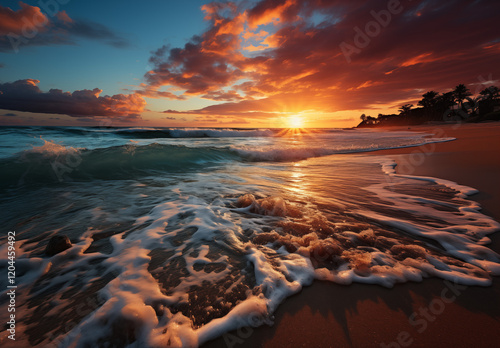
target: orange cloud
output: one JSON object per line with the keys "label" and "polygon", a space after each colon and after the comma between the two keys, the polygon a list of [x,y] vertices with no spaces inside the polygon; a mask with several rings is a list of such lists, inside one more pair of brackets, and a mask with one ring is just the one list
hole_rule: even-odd
{"label": "orange cloud", "polygon": [[160,91],[156,88],[151,87],[143,83],[139,85],[140,89],[132,91],[133,92],[138,95],[145,97],[154,98],[158,98],[176,100],[185,100],[186,98],[187,97],[177,95],[171,92],[167,91]]}
{"label": "orange cloud", "polygon": [[431,57],[432,56],[432,52],[428,52],[430,53],[424,53],[416,57],[413,57],[407,60],[400,64],[401,67],[406,67],[418,64],[426,63],[438,60]]}
{"label": "orange cloud", "polygon": [[0,6],[0,35],[15,34],[21,34],[24,28],[31,30],[34,28],[41,28],[49,22],[48,17],[42,13],[41,9],[37,7],[28,5],[22,2],[19,3],[21,9],[14,11],[7,7]]}
{"label": "orange cloud", "polygon": [[50,18],[45,15],[39,7],[28,5],[19,1],[20,10],[15,11],[7,7],[0,6],[0,52],[17,52],[21,47],[28,46],[69,45],[75,44],[75,38],[84,38],[94,40],[100,40],[107,44],[117,47],[126,47],[128,44],[128,40],[118,35],[105,26],[98,23],[80,20],[74,20],[64,11],[57,12]]}
{"label": "orange cloud", "polygon": [[245,47],[244,46],[243,50],[251,52],[261,51],[266,49],[270,47],[266,46],[260,45],[259,46],[249,45]]}
{"label": "orange cloud", "polygon": [[260,31],[256,33],[249,30],[247,30],[243,33],[242,37],[247,40],[252,39],[261,39],[265,37],[270,34],[268,32],[264,30],[260,30]]}
{"label": "orange cloud", "polygon": [[250,27],[253,28],[273,22],[280,22],[285,15],[285,12],[297,4],[297,0],[285,0],[283,1],[262,1],[258,4],[250,11],[248,21]]}
{"label": "orange cloud", "polygon": [[[362,28],[374,18],[370,10],[387,8],[387,1],[381,0],[332,1],[318,0],[261,0],[248,7],[216,4],[204,8],[211,25],[208,30],[193,39],[182,48],[161,48],[150,58],[155,68],[145,76],[150,87],[169,86],[183,90],[185,96],[197,95],[203,98],[227,102],[183,113],[198,115],[216,115],[227,118],[232,117],[266,119],[284,113],[316,110],[311,115],[337,114],[342,111],[386,108],[392,110],[403,100],[412,101],[419,98],[423,90],[446,90],[459,82],[470,83],[483,73],[496,70],[499,56],[496,44],[497,34],[487,29],[496,25],[495,11],[500,11],[500,3],[492,4],[490,9],[477,8],[479,14],[471,18],[467,8],[421,0],[405,3],[405,12],[397,17],[353,57],[351,63],[347,62],[340,48],[341,43],[352,39],[355,34],[354,27]],[[458,19],[467,19],[469,24],[465,25]],[[419,28],[419,33],[415,36],[415,28]],[[421,16],[413,15],[418,10]]]}
{"label": "orange cloud", "polygon": [[67,11],[61,11],[57,13],[56,16],[60,21],[67,23],[73,23],[74,21],[74,20],[70,18],[66,12]]}

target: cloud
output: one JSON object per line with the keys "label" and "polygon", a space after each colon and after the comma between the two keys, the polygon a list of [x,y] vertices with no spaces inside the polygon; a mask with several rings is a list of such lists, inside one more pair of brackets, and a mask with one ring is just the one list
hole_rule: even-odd
{"label": "cloud", "polygon": [[235,117],[233,116],[253,118],[266,118],[280,116],[284,110],[280,105],[283,105],[282,100],[278,100],[275,98],[267,98],[260,100],[245,100],[238,102],[231,102],[209,106],[199,109],[185,111],[169,110],[162,111],[163,113],[172,114],[201,115],[210,116]]}
{"label": "cloud", "polygon": [[[187,98],[181,95],[180,96],[168,91],[160,91],[157,89],[149,86],[143,83],[142,82],[139,86],[140,89],[131,91],[137,94],[145,97],[154,98],[159,98],[175,100],[184,100]],[[124,89],[127,90],[129,89]]]}
{"label": "cloud", "polygon": [[49,22],[49,18],[43,13],[39,7],[31,6],[24,3],[20,2],[20,10],[14,11],[7,7],[0,6],[0,35],[6,35],[10,33],[17,34],[22,34],[23,28],[35,26],[37,24],[44,25]]}
{"label": "cloud", "polygon": [[240,46],[239,33],[243,31],[243,21],[244,15],[236,13],[236,9],[232,3],[213,3],[202,7],[206,14],[205,18],[211,22],[211,28],[200,36],[195,36],[182,48],[171,48],[164,46],[153,52],[149,62],[155,67],[145,75],[148,85],[154,88],[167,85],[182,88],[187,95],[204,94],[220,89],[237,81],[243,74],[234,64],[243,57],[239,51]]}
{"label": "cloud", "polygon": [[218,101],[234,101],[243,100],[244,98],[234,90],[229,90],[231,91],[211,91],[206,94],[201,97],[203,98]]}
{"label": "cloud", "polygon": [[298,12],[298,8],[301,2],[296,0],[273,0],[269,1],[260,1],[249,11],[248,20],[250,27],[254,28],[260,25],[268,24],[273,22],[276,23],[291,20],[297,18]]}
{"label": "cloud", "polygon": [[64,26],[61,26],[60,30],[64,32],[64,29],[71,37],[71,35],[84,38],[103,41],[106,44],[119,48],[129,47],[129,43],[127,39],[118,35],[108,28],[102,24],[90,21],[78,20],[73,20],[70,22],[65,22]]}
{"label": "cloud", "polygon": [[92,90],[80,90],[72,92],[64,92],[58,89],[52,89],[47,92],[42,92],[38,86],[39,81],[33,79],[17,80],[11,83],[0,83],[0,109],[39,113],[56,114],[63,114],[75,117],[85,117],[106,116],[134,120],[140,118],[140,113],[144,110],[146,103],[141,96],[134,94],[119,94],[111,96],[99,96],[103,90],[96,88]]}
{"label": "cloud", "polygon": [[[461,83],[472,85],[485,76],[498,70],[500,32],[497,28],[497,15],[500,11],[500,2],[493,0],[452,0],[445,2],[421,0],[400,2],[400,11],[388,12],[388,0],[262,0],[257,2],[217,3],[203,6],[209,26],[205,32],[193,38],[182,48],[162,47],[153,53],[150,60],[154,68],[145,75],[147,85],[154,89],[165,86],[184,91],[186,97],[194,96],[226,102],[200,109],[180,112],[184,114],[237,116],[242,117],[273,117],[278,113],[298,112],[302,110],[315,110],[320,113],[377,108],[391,108],[398,102],[418,99],[423,91],[432,89],[446,91]],[[357,49],[347,59],[342,49],[343,42]],[[366,40],[362,48],[356,47],[356,36],[363,32]],[[174,109],[166,113],[177,113]]]}
{"label": "cloud", "polygon": [[32,6],[19,2],[20,9],[15,11],[7,7],[0,6],[0,52],[16,52],[21,48],[25,46],[70,45],[76,44],[76,39],[82,38],[100,41],[106,44],[121,48],[129,45],[128,40],[121,36],[115,33],[110,29],[99,23],[79,19],[79,20],[71,18],[65,11],[47,14],[40,7]]}

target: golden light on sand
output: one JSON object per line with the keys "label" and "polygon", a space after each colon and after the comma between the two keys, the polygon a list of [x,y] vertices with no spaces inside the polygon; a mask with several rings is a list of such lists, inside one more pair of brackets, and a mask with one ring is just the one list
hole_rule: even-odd
{"label": "golden light on sand", "polygon": [[304,124],[304,120],[299,116],[294,116],[296,115],[288,117],[287,122],[287,127],[290,128],[303,128]]}

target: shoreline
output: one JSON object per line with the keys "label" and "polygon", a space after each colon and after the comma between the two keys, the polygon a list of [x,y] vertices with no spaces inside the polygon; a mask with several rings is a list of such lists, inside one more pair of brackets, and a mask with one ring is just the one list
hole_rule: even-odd
{"label": "shoreline", "polygon": [[[274,313],[274,325],[240,330],[206,343],[201,347],[297,347],[304,346],[327,347],[417,347],[440,346],[467,347],[474,346],[495,346],[500,340],[500,277],[494,277],[491,287],[470,287],[460,286],[435,278],[429,278],[419,283],[401,283],[389,289],[374,285],[356,284],[345,286],[333,283],[317,281],[283,302]],[[439,137],[455,137],[454,141],[431,144],[415,147],[374,151],[366,154],[372,156],[388,156],[397,162],[396,173],[401,174],[435,177],[453,181],[477,189],[479,192],[467,198],[481,204],[482,212],[500,222],[500,183],[500,161],[496,160],[500,146],[500,123],[490,123],[453,125],[445,124],[382,128],[381,130],[403,130],[429,133]],[[500,249],[500,232],[489,236],[493,242],[487,246],[498,253]]]}

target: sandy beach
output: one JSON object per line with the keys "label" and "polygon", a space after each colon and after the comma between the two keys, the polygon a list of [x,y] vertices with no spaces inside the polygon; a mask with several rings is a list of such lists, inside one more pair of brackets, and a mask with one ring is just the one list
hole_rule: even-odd
{"label": "sandy beach", "polygon": [[[274,325],[248,329],[235,332],[208,343],[204,347],[429,347],[488,347],[496,345],[500,340],[500,280],[497,276],[490,287],[472,287],[458,286],[439,279],[426,279],[422,282],[398,284],[391,289],[373,285],[354,284],[347,286],[323,282],[316,282],[284,302],[276,311]],[[425,132],[441,137],[453,137],[458,140],[419,147],[378,151],[370,154],[375,156],[386,155],[398,162],[397,173],[442,178],[476,188],[480,192],[470,197],[482,205],[482,212],[500,221],[500,206],[498,200],[500,193],[500,164],[498,152],[500,145],[500,123],[484,123],[481,124],[412,126],[410,131]],[[489,247],[500,252],[500,236],[496,232]]]}

